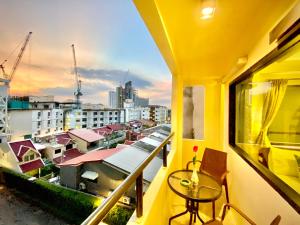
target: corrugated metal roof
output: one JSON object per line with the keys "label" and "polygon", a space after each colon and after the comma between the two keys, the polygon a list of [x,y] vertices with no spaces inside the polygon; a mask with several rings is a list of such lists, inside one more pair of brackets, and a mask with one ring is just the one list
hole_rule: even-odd
{"label": "corrugated metal roof", "polygon": [[[119,152],[103,160],[106,162],[116,167],[120,168],[120,169],[129,173],[133,172],[149,155],[147,152],[134,147],[128,146],[128,147]],[[151,182],[160,168],[162,164],[162,160],[160,158],[156,157],[155,157],[145,169],[143,173],[143,177],[145,181]]]}

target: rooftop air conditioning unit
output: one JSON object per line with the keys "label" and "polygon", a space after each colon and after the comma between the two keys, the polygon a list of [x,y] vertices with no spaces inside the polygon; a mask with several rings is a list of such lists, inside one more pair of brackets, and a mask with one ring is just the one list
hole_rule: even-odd
{"label": "rooftop air conditioning unit", "polygon": [[122,203],[129,205],[130,203],[130,197],[124,196],[122,197],[120,198],[122,199],[120,199]]}

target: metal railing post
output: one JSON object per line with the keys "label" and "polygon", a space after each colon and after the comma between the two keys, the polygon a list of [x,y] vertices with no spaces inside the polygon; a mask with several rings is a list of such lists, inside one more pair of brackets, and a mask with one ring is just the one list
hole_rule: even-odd
{"label": "metal railing post", "polygon": [[163,146],[163,167],[167,167],[167,144]]}
{"label": "metal railing post", "polygon": [[136,182],[136,198],[137,198],[136,213],[138,218],[142,217],[143,213],[143,173],[142,173],[137,177]]}

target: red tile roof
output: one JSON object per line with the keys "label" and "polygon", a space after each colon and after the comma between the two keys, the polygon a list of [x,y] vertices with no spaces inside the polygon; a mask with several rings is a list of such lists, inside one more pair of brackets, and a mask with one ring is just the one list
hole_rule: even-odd
{"label": "red tile roof", "polygon": [[33,170],[40,168],[44,166],[44,164],[41,159],[38,159],[27,163],[25,163],[21,165],[19,165],[23,173]]}
{"label": "red tile roof", "polygon": [[67,161],[80,156],[85,154],[83,153],[81,153],[77,148],[74,148],[70,149],[64,152],[64,156],[62,161],[62,157],[58,157],[53,159],[53,160],[55,164],[59,164],[63,162]]}
{"label": "red tile roof", "polygon": [[10,147],[14,153],[17,158],[19,162],[22,161],[22,157],[30,148],[36,150],[34,145],[33,144],[31,140],[25,140],[21,141],[11,142],[8,143]]}
{"label": "red tile roof", "polygon": [[113,130],[114,131],[124,130],[123,129],[123,125],[119,124],[110,124],[112,125],[107,125],[108,128]]}
{"label": "red tile roof", "polygon": [[107,127],[99,127],[101,128],[96,128],[92,130],[98,134],[105,136],[112,134],[113,130]]}
{"label": "red tile roof", "polygon": [[23,157],[26,152],[30,149],[30,148],[31,147],[23,146],[24,145],[20,146],[19,151],[17,156],[21,158]]}
{"label": "red tile roof", "polygon": [[69,142],[73,140],[71,138],[67,133],[64,133],[56,135],[56,142],[59,144],[65,145],[69,144]]}
{"label": "red tile roof", "polygon": [[64,162],[58,165],[61,166],[77,166],[82,164],[86,162],[95,162],[100,161],[122,150],[122,148],[114,148],[112,149],[102,150],[92,151],[87,153],[83,155],[70,160]]}
{"label": "red tile roof", "polygon": [[89,142],[94,142],[103,139],[105,139],[105,137],[96,133],[91,130],[90,130],[83,128],[82,129],[78,129],[70,130],[68,133],[77,137],[85,141],[91,143]]}

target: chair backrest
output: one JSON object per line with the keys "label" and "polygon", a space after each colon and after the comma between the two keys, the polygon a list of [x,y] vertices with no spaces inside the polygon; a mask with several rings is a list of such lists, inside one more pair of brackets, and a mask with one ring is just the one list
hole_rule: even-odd
{"label": "chair backrest", "polygon": [[206,148],[203,155],[202,162],[200,166],[200,171],[207,173],[215,178],[221,183],[223,182],[222,177],[227,171],[227,153],[225,152],[220,151],[208,148]]}
{"label": "chair backrest", "polygon": [[271,223],[270,225],[278,225],[281,219],[281,216],[279,215],[276,217],[275,218]]}

